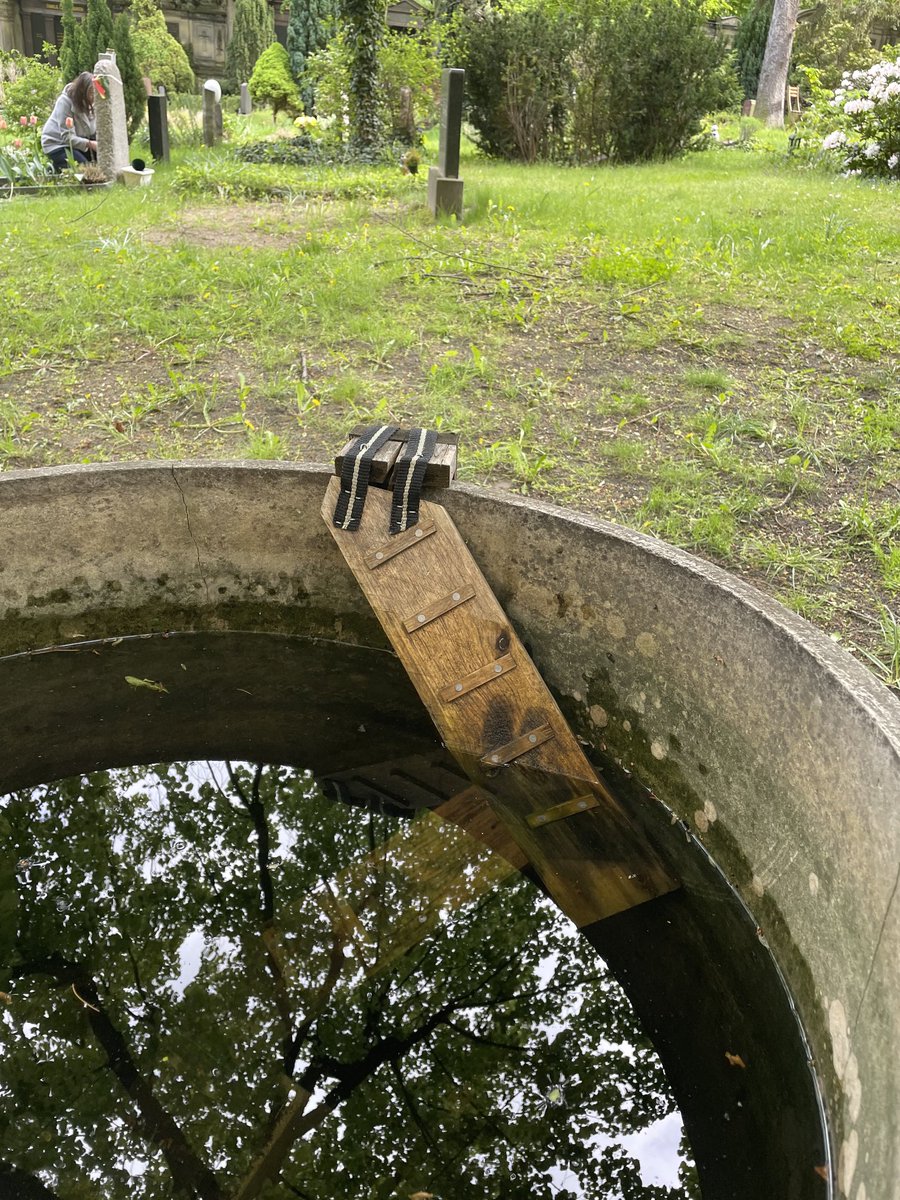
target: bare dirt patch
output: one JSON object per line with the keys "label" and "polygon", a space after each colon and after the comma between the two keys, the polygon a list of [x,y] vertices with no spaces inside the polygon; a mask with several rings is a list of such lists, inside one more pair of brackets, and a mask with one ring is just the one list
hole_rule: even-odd
{"label": "bare dirt patch", "polygon": [[[226,247],[256,249],[288,249],[302,240],[311,222],[305,205],[290,206],[259,203],[247,203],[238,205],[209,205],[181,207],[166,224],[149,228],[141,235],[146,243],[165,248],[184,242],[207,248]],[[321,227],[321,218],[317,215],[315,225]]]}

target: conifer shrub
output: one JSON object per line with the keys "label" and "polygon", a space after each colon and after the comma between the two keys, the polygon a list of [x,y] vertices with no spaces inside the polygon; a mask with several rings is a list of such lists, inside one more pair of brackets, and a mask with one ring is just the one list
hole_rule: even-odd
{"label": "conifer shrub", "polygon": [[184,48],[168,31],[163,13],[154,0],[132,0],[131,10],[133,23],[132,38],[140,75],[149,77],[154,85],[165,87],[167,94],[192,91],[195,85],[194,75]]}
{"label": "conifer shrub", "polygon": [[290,64],[287,51],[279,42],[273,42],[262,54],[257,61],[249,79],[249,89],[255,102],[268,104],[272,109],[274,122],[279,112],[285,112],[291,115],[298,115],[302,110],[302,101],[299,90],[290,71]]}

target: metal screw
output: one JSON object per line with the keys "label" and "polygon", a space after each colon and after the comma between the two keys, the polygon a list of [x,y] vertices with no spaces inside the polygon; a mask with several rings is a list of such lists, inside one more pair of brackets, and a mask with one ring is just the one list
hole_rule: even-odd
{"label": "metal screw", "polygon": [[452,594],[452,598],[454,602],[458,602],[459,601],[461,597],[459,592],[455,592]]}
{"label": "metal screw", "polygon": [[578,805],[578,810],[583,810],[587,808],[586,802],[581,801]]}
{"label": "metal screw", "polygon": [[495,763],[499,762],[499,755],[495,754],[491,756],[491,761]]}
{"label": "metal screw", "polygon": [[457,692],[461,692],[462,690],[462,685],[461,683],[457,683],[456,685],[455,683],[455,691]]}
{"label": "metal screw", "polygon": [[418,538],[422,536],[422,532],[421,529],[417,529],[415,535]]}
{"label": "metal screw", "polygon": [[417,621],[420,623],[424,623],[426,619],[425,614],[424,614],[419,613],[417,617]]}
{"label": "metal screw", "polygon": [[538,815],[535,819],[535,823],[543,823],[546,821],[546,817],[543,815]]}
{"label": "metal screw", "polygon": [[379,551],[375,554],[376,559],[381,560],[384,556],[383,552]]}
{"label": "metal screw", "polygon": [[500,664],[496,664],[494,668],[494,673],[498,674],[502,673],[503,668]]}
{"label": "metal screw", "polygon": [[529,742],[531,743],[535,743],[537,739],[536,740],[536,735],[532,734],[533,735],[529,735]]}

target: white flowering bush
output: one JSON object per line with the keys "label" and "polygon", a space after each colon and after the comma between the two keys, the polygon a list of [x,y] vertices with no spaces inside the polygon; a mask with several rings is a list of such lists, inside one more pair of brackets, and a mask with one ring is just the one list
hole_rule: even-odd
{"label": "white flowering bush", "polygon": [[840,123],[843,127],[834,130],[823,139],[822,149],[841,152],[845,168],[849,174],[900,180],[900,56],[894,61],[882,61],[866,70],[859,70],[844,76],[830,104],[843,119]]}

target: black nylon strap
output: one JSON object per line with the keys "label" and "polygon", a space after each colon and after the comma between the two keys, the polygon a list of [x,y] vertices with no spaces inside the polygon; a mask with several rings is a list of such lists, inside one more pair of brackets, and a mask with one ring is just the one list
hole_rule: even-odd
{"label": "black nylon strap", "polygon": [[397,534],[418,523],[419,516],[419,504],[427,466],[431,459],[437,443],[437,432],[414,428],[409,431],[409,437],[403,452],[395,467],[390,526],[390,534]]}
{"label": "black nylon strap", "polygon": [[333,517],[333,525],[351,532],[358,528],[362,514],[370,477],[372,461],[376,453],[394,434],[397,427],[392,425],[379,426],[373,425],[363,432],[344,457],[340,479],[341,489],[337,500]]}

